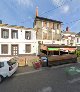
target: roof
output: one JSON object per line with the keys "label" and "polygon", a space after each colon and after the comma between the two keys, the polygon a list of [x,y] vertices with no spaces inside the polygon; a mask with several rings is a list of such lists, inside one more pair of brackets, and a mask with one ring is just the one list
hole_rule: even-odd
{"label": "roof", "polygon": [[5,27],[3,26],[10,28],[10,27],[18,29],[27,29],[25,30],[34,29],[32,28],[27,28],[23,26],[12,25],[6,24],[0,24],[0,27]]}
{"label": "roof", "polygon": [[37,19],[49,21],[59,23],[64,23],[60,21],[59,21],[46,18],[37,16],[34,18]]}
{"label": "roof", "polygon": [[68,34],[77,35],[75,34],[77,33],[68,31],[64,31],[61,33]]}
{"label": "roof", "polygon": [[50,47],[61,48],[59,47],[64,48],[76,48],[76,46],[71,46],[65,45],[61,45],[49,44],[44,44],[45,46]]}
{"label": "roof", "polygon": [[76,37],[80,37],[80,32],[76,34]]}

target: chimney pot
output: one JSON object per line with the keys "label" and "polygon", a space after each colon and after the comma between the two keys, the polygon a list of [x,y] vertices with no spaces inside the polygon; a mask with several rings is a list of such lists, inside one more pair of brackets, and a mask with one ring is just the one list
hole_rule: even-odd
{"label": "chimney pot", "polygon": [[69,32],[69,27],[66,27],[66,31]]}

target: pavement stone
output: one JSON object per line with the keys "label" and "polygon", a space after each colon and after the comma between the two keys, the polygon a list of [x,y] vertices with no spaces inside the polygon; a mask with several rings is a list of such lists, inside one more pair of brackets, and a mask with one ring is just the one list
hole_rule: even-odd
{"label": "pavement stone", "polygon": [[16,74],[21,73],[34,71],[37,69],[34,69],[34,67],[27,66],[21,67],[22,66],[18,67],[18,70],[17,68]]}

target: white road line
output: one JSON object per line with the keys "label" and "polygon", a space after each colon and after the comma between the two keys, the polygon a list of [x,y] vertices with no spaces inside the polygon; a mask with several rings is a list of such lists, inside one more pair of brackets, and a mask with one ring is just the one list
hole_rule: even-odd
{"label": "white road line", "polygon": [[80,81],[80,77],[78,78],[76,78],[68,81],[69,83],[73,83],[79,81]]}
{"label": "white road line", "polygon": [[62,67],[72,65],[70,64],[65,64],[65,65],[53,66],[52,65],[51,69],[56,69]]}

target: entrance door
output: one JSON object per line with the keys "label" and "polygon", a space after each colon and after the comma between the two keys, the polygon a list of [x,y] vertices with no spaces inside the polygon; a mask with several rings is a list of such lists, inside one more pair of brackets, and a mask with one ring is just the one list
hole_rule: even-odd
{"label": "entrance door", "polygon": [[17,56],[18,54],[18,45],[12,45],[12,54],[13,56]]}

